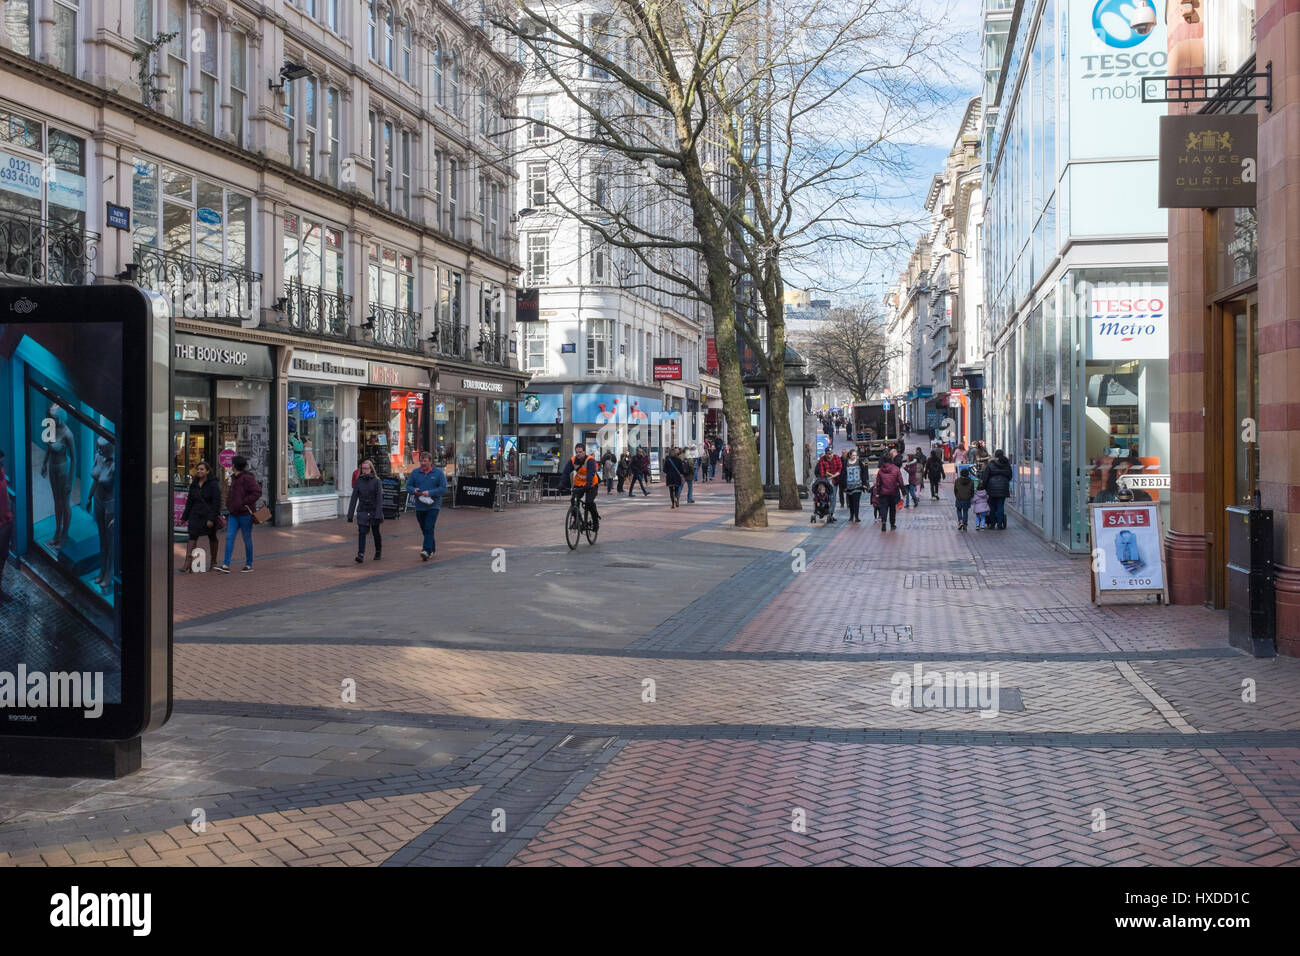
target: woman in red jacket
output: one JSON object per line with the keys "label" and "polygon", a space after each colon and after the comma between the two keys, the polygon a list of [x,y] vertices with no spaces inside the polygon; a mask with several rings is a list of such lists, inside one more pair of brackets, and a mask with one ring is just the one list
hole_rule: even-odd
{"label": "woman in red jacket", "polygon": [[233,552],[236,529],[240,532],[244,542],[245,554],[245,564],[241,570],[246,573],[253,571],[252,518],[258,502],[262,495],[261,487],[249,470],[247,460],[242,456],[235,456],[232,463],[235,473],[231,480],[227,498],[227,507],[229,515],[224,562],[216,570],[226,573],[230,571],[229,565]]}

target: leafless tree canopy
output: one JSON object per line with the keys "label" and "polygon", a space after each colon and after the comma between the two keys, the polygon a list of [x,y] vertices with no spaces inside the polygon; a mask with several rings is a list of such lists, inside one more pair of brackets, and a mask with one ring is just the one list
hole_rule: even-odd
{"label": "leafless tree canopy", "polygon": [[874,306],[860,306],[855,308],[841,308],[831,310],[822,326],[815,331],[799,338],[798,342],[810,364],[820,379],[848,389],[856,402],[866,400],[882,387],[890,363],[900,352],[890,347],[882,318]]}

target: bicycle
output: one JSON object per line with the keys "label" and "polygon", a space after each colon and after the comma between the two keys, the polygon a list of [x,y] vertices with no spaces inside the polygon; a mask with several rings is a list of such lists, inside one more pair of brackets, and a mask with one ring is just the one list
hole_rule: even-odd
{"label": "bicycle", "polygon": [[592,522],[586,507],[582,499],[585,489],[576,489],[577,493],[570,492],[570,506],[566,515],[565,528],[566,543],[571,551],[577,548],[584,533],[590,545],[595,545],[597,537],[597,531]]}

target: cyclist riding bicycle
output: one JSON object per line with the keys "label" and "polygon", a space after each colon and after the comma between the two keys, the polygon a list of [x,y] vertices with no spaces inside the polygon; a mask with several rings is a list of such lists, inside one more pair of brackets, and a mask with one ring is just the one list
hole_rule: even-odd
{"label": "cyclist riding bicycle", "polygon": [[565,466],[562,473],[562,482],[566,488],[570,488],[573,499],[583,495],[586,510],[591,519],[593,531],[598,531],[600,518],[596,505],[596,499],[600,477],[600,466],[595,457],[587,454],[582,443],[574,445],[574,455]]}

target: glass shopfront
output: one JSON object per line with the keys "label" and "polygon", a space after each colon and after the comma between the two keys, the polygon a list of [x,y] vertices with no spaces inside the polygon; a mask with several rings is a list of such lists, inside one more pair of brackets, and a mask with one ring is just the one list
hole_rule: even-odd
{"label": "glass shopfront", "polygon": [[489,399],[487,403],[487,429],[485,450],[487,458],[487,470],[489,474],[519,476],[519,467],[517,407],[515,402]]}
{"label": "glass shopfront", "polygon": [[510,475],[529,474],[536,470],[521,467],[519,413],[517,400],[503,397],[516,395],[516,380],[492,378],[479,373],[475,378],[463,377],[458,371],[446,370],[440,374],[439,388],[433,395],[433,448],[436,460],[450,476]]}
{"label": "glass shopfront", "polygon": [[337,387],[333,385],[290,382],[288,386],[287,415],[288,492],[290,496],[322,495],[337,492],[338,442]]}
{"label": "glass shopfront", "polygon": [[359,460],[370,459],[379,475],[406,475],[419,466],[419,454],[428,449],[427,411],[428,407],[428,392],[370,387],[361,389],[358,399],[358,427],[361,451]]}
{"label": "glass shopfront", "polygon": [[275,372],[270,348],[265,346],[177,333],[173,350],[173,460],[172,473],[174,520],[178,528],[195,467],[201,460],[219,478],[223,503],[233,474],[231,462],[236,454],[247,458],[250,470],[264,487],[269,487],[275,466],[272,459],[271,384]]}

